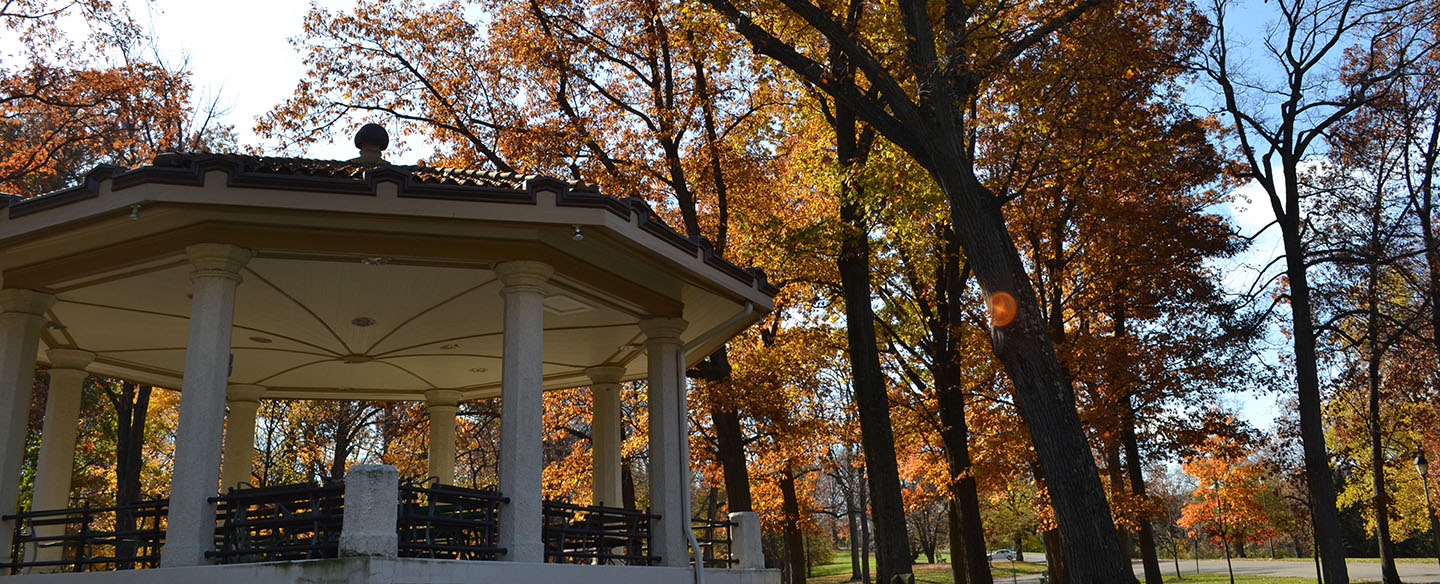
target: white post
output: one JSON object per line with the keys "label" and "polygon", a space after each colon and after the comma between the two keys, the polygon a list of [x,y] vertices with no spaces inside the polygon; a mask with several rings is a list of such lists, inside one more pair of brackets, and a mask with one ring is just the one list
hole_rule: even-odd
{"label": "white post", "polygon": [[[37,291],[21,289],[0,289],[0,424],[0,482],[0,516],[16,513],[18,492],[25,448],[25,441],[40,334],[45,322],[45,313],[56,302],[53,295]],[[0,558],[10,558],[14,528],[13,521],[0,520]]]}
{"label": "white post", "polygon": [[623,505],[621,482],[621,448],[622,442],[620,396],[620,381],[626,370],[621,366],[597,366],[585,370],[591,380],[592,406],[592,504],[619,507]]}
{"label": "white post", "polygon": [[737,567],[741,569],[761,569],[765,567],[763,554],[761,525],[757,514],[753,512],[734,512],[729,514],[729,520],[733,525],[730,532],[732,557],[737,563]]}
{"label": "white post", "polygon": [[241,280],[240,272],[252,255],[248,250],[227,244],[195,244],[186,249],[191,265],[192,296],[173,467],[179,471],[172,475],[166,536],[161,556],[162,567],[179,567],[205,564],[204,553],[213,547],[215,520],[214,506],[207,501],[217,490],[236,289]]}
{"label": "white post", "polygon": [[455,390],[436,389],[425,391],[429,416],[428,465],[428,474],[437,478],[440,484],[450,485],[454,484],[456,455],[456,415],[461,394]]}
{"label": "white post", "polygon": [[351,467],[345,476],[344,506],[341,535],[339,541],[339,555],[343,557],[361,556],[391,558],[397,557],[398,536],[397,530],[398,473],[394,466],[364,464]]}
{"label": "white post", "polygon": [[680,335],[688,325],[684,320],[677,318],[647,318],[638,324],[647,337],[646,348],[648,359],[649,459],[651,511],[662,516],[652,523],[651,546],[663,566],[689,566],[688,540],[690,525],[690,510],[686,505],[690,479],[688,460],[688,427],[685,414],[687,407],[683,347]]}
{"label": "white post", "polygon": [[539,563],[543,561],[542,526],[542,414],[544,283],[553,273],[553,268],[543,263],[530,261],[515,261],[497,265],[495,271],[503,283],[504,313],[501,406],[501,448],[499,464],[499,485],[501,494],[510,500],[500,508],[498,545],[506,549],[504,560]]}
{"label": "white post", "polygon": [[[48,394],[42,428],[41,444],[37,462],[31,506],[31,510],[47,510],[68,508],[74,465],[74,456],[79,412],[84,382],[87,376],[85,369],[94,359],[94,353],[72,349],[50,349],[47,353],[50,362]],[[35,558],[40,561],[57,561],[61,559],[62,546],[51,545],[34,550]],[[64,533],[64,525],[49,525],[35,528],[39,536],[58,536]]]}
{"label": "white post", "polygon": [[227,392],[227,406],[228,410],[224,439],[221,484],[222,490],[238,487],[242,483],[249,483],[253,477],[254,465],[254,447],[255,425],[260,399],[265,392],[265,387],[256,385],[235,384],[229,386]]}

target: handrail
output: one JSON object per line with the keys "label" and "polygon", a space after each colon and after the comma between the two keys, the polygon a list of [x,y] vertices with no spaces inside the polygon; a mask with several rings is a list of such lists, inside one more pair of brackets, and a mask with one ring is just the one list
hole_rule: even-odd
{"label": "handrail", "polygon": [[[9,563],[0,563],[0,568],[8,568],[11,574],[38,567],[62,568],[76,572],[158,566],[160,549],[164,540],[168,498],[130,504],[94,507],[86,503],[78,508],[27,511],[3,516],[4,520],[15,522]],[[38,550],[58,548],[62,551],[57,559],[39,560]],[[130,523],[132,527],[121,529],[121,523]],[[26,550],[36,554],[26,559]]]}
{"label": "handrail", "polygon": [[600,506],[583,506],[561,501],[543,501],[543,515],[542,536],[546,561],[554,563],[585,563],[639,565],[657,565],[661,558],[652,554],[651,537],[651,524],[661,516],[646,511]]}

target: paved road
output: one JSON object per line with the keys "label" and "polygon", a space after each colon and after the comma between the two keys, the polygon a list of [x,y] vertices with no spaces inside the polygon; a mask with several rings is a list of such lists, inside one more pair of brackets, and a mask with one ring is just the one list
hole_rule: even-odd
{"label": "paved road", "polygon": [[[1234,570],[1237,575],[1314,577],[1314,563],[1306,562],[1255,560],[1234,560]],[[1403,581],[1409,584],[1440,584],[1440,564],[1431,563],[1398,563],[1397,568]],[[1349,574],[1353,580],[1367,580],[1379,582],[1380,578],[1380,565],[1376,563],[1361,563],[1353,562],[1348,564]],[[1199,560],[1199,572],[1226,574],[1226,561],[1222,560]],[[1196,573],[1196,562],[1192,560],[1181,560],[1180,565],[1182,575]],[[1032,584],[1040,581],[1038,575],[1022,576],[1013,579],[1017,584]],[[1162,571],[1167,577],[1174,575],[1175,563],[1162,561]],[[1137,575],[1143,575],[1143,566],[1137,560],[1132,564]],[[1011,577],[996,578],[996,584],[1012,582]]]}
{"label": "paved road", "polygon": [[[1250,560],[1234,560],[1234,570],[1236,574],[1275,576],[1312,577],[1316,574],[1313,562]],[[1401,579],[1410,584],[1431,584],[1440,583],[1440,564],[1430,563],[1396,563]],[[1380,564],[1351,562],[1347,565],[1351,579],[1379,581],[1381,577]],[[1226,573],[1226,562],[1222,560],[1201,560],[1199,564],[1201,573]],[[1194,573],[1196,565],[1194,560],[1186,561],[1182,560],[1180,566],[1182,573]],[[1166,575],[1174,574],[1174,562],[1162,563],[1162,570]],[[1144,573],[1140,563],[1134,563],[1137,574]]]}

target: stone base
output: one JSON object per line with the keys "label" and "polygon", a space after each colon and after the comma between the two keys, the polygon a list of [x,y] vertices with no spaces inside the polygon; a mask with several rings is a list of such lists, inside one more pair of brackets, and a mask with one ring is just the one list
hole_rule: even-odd
{"label": "stone base", "polygon": [[[408,558],[390,559],[356,557],[335,559],[64,574],[38,574],[0,577],[5,584],[190,584],[197,582],[212,584],[435,584],[553,584],[559,582],[584,582],[588,584],[693,584],[694,571],[688,568],[611,566],[421,559]],[[781,584],[779,570],[705,569],[706,584]]]}

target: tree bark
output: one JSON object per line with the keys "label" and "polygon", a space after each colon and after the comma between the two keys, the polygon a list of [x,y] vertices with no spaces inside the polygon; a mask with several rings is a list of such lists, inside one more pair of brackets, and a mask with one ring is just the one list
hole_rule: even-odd
{"label": "tree bark", "polygon": [[[1122,445],[1111,440],[1106,440],[1105,450],[1106,466],[1106,473],[1109,483],[1109,487],[1112,494],[1118,500],[1128,489],[1128,485],[1125,480],[1120,451]],[[1117,542],[1123,558],[1128,562],[1132,559],[1132,548],[1131,539],[1127,530],[1117,525]]]}
{"label": "tree bark", "polygon": [[1069,584],[1070,580],[1066,565],[1061,537],[1058,529],[1051,529],[1043,531],[1041,536],[1045,549],[1047,568],[1049,575],[1049,583],[1054,584]]}
{"label": "tree bark", "polygon": [[[1292,316],[1292,336],[1295,355],[1301,438],[1306,477],[1310,491],[1312,524],[1315,532],[1316,547],[1321,560],[1324,581],[1334,584],[1349,582],[1336,498],[1336,492],[1324,434],[1316,346],[1304,246],[1301,237],[1297,211],[1279,221],[1286,255],[1287,273],[1290,285],[1290,304]],[[1287,164],[1286,184],[1288,189],[1298,189],[1298,176],[1293,178]]]}
{"label": "tree bark", "polygon": [[939,269],[937,303],[933,312],[930,335],[931,365],[949,479],[951,521],[950,530],[952,574],[956,584],[990,584],[992,580],[986,549],[976,481],[971,468],[972,461],[969,449],[964,386],[958,366],[964,319],[962,301],[969,270],[961,267],[959,246],[952,230],[944,229],[942,259]]}
{"label": "tree bark", "polygon": [[851,560],[851,574],[850,581],[862,581],[860,556],[862,552],[859,541],[860,530],[856,516],[860,513],[856,499],[855,487],[851,486],[844,492],[849,528],[849,544]]}
{"label": "tree bark", "polygon": [[[847,182],[840,190],[840,218],[843,226],[837,266],[841,281],[844,302],[854,398],[860,424],[876,533],[876,559],[878,580],[883,584],[905,584],[913,582],[908,533],[906,528],[885,377],[880,365],[876,336],[870,281],[869,223],[866,219],[860,192]],[[870,148],[857,135],[857,124],[853,115],[837,105],[835,129],[838,161],[853,170],[862,166]]]}
{"label": "tree bark", "polygon": [[[1368,360],[1368,432],[1369,436],[1372,486],[1374,493],[1373,502],[1383,584],[1400,584],[1401,580],[1395,564],[1395,551],[1390,532],[1388,487],[1385,480],[1383,441],[1380,420],[1380,355],[1372,335],[1370,354]],[[1375,332],[1378,315],[1374,313],[1375,298],[1372,294],[1371,330]]]}
{"label": "tree bark", "polygon": [[[1121,435],[1125,450],[1131,494],[1139,501],[1148,501],[1148,496],[1140,458],[1133,401],[1127,395],[1121,417]],[[1146,584],[1162,584],[1163,576],[1159,563],[1154,534],[1153,524],[1148,516],[1140,518],[1138,536]]]}
{"label": "tree bark", "polygon": [[861,535],[861,550],[862,584],[872,584],[872,574],[870,566],[871,534],[870,528],[868,487],[861,481],[857,481],[857,488],[859,492]]}
{"label": "tree bark", "polygon": [[[120,389],[117,393],[108,386],[104,389],[116,412],[117,420],[116,449],[116,505],[120,507],[137,504],[141,499],[141,474],[144,466],[143,451],[145,440],[144,433],[152,387],[129,382],[120,382]],[[116,512],[116,532],[134,532],[138,523],[133,509]],[[137,550],[135,538],[121,538],[116,543],[116,558],[133,558]],[[122,569],[135,567],[133,562],[127,560],[117,563]]]}
{"label": "tree bark", "polygon": [[778,481],[782,497],[783,530],[785,539],[786,555],[791,576],[790,584],[805,584],[808,575],[805,545],[803,535],[800,529],[800,511],[792,468],[787,466],[780,474]]}
{"label": "tree bark", "polygon": [[992,348],[1013,382],[1018,410],[1031,432],[1032,442],[1052,500],[1062,540],[1067,547],[1068,571],[1076,584],[1112,584],[1133,579],[1133,574],[1120,552],[1113,517],[1076,410],[1073,389],[1063,372],[1039,310],[1035,292],[1007,229],[996,197],[966,167],[931,169],[951,201],[951,221],[986,299],[993,301],[1003,293],[1014,300],[1015,315],[1009,323],[991,323]]}

